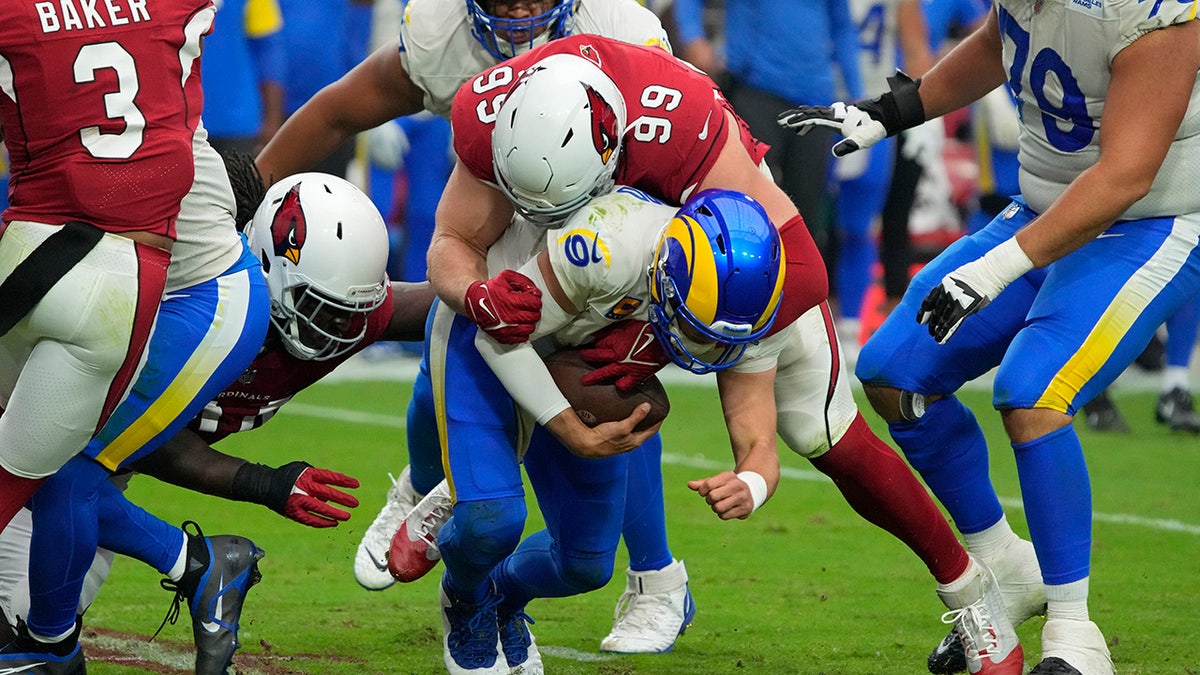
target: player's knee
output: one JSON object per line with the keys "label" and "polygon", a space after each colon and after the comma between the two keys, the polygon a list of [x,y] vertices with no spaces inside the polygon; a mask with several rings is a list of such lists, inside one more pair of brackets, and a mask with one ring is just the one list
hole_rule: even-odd
{"label": "player's knee", "polygon": [[611,555],[595,556],[575,556],[563,554],[562,559],[563,563],[562,572],[564,581],[579,593],[586,593],[604,587],[611,579],[615,562],[615,550]]}
{"label": "player's knee", "polygon": [[444,547],[448,546],[464,553],[474,561],[495,564],[513,551],[520,542],[527,514],[524,499],[518,496],[461,503],[455,506],[454,515],[453,541],[440,543]]}

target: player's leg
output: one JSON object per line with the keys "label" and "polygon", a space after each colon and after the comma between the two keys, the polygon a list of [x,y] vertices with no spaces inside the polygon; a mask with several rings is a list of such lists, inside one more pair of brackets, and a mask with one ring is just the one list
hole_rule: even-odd
{"label": "player's leg", "polygon": [[488,574],[519,544],[526,516],[523,484],[515,443],[519,436],[519,425],[513,400],[474,347],[475,327],[469,320],[438,303],[428,342],[431,383],[442,453],[454,506],[452,515],[437,536],[444,566],[439,592],[444,631],[444,661],[450,672],[509,672],[500,649],[496,615],[498,597]]}
{"label": "player's leg", "polygon": [[[163,289],[169,256],[167,252],[107,232],[86,256],[53,285],[31,312],[0,338],[7,388],[2,393],[6,412],[0,419],[0,527],[7,523],[45,477],[78,452],[109,415],[136,374],[142,351],[148,338]],[[0,276],[9,277],[18,264],[61,228],[42,224],[16,221],[9,223],[0,238]]]}
{"label": "player's leg", "polygon": [[1190,433],[1200,433],[1200,416],[1195,411],[1190,380],[1190,362],[1200,328],[1200,296],[1194,296],[1167,319],[1166,362],[1160,381],[1160,395],[1156,405],[1155,418],[1160,423],[1166,424],[1174,431],[1184,431]]}
{"label": "player's leg", "polygon": [[1052,672],[1112,673],[1107,644],[1088,614],[1092,508],[1091,493],[1084,453],[1071,421],[1080,405],[1112,382],[1138,356],[1161,323],[1200,290],[1200,216],[1124,221],[1109,228],[1107,237],[1098,238],[1051,265],[1043,289],[1029,311],[1028,325],[1016,336],[997,373],[994,405],[1001,410],[1013,445],[1029,529],[1041,567],[1048,604],[1041,664],[1032,671],[1043,675]]}
{"label": "player's leg", "polygon": [[[1011,338],[1019,330],[1044,273],[1035,270],[1007,288],[971,322],[965,322],[956,338],[945,345],[937,345],[924,327],[915,322],[916,311],[928,290],[953,268],[980,256],[1030,220],[1033,215],[1014,206],[981,232],[957,241],[915,277],[900,304],[863,348],[856,371],[876,411],[888,422],[890,435],[951,516],[971,553],[996,574],[1010,621],[1016,626],[1040,609],[1042,602],[1032,548],[1012,531],[990,481],[986,440],[973,414],[953,394],[964,382],[974,379],[998,364]],[[929,663],[934,672],[950,672],[961,663],[941,663],[936,652]]]}

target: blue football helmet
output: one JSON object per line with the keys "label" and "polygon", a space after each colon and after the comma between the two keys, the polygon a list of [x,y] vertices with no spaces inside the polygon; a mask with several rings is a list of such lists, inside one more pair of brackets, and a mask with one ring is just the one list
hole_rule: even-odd
{"label": "blue football helmet", "polygon": [[779,309],[783,286],[785,260],[780,235],[759,203],[739,191],[709,189],[692,196],[662,231],[650,269],[651,303],[649,309],[650,325],[674,363],[692,372],[700,374],[726,369],[739,361],[747,346],[763,337],[770,328]]}
{"label": "blue football helmet", "polygon": [[[551,2],[552,6],[549,10],[538,15],[515,19],[501,17],[491,13],[498,0],[466,0],[467,12],[472,24],[472,36],[496,59],[505,60],[554,39],[571,35],[575,18],[574,10],[578,0],[526,0],[537,4]],[[515,0],[504,4],[516,4]]]}

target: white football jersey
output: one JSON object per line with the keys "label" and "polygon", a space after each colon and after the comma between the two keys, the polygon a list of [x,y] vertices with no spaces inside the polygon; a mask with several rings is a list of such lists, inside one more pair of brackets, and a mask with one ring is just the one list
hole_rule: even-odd
{"label": "white football jersey", "polygon": [[[415,84],[425,92],[424,103],[425,109],[448,119],[454,95],[463,83],[497,62],[471,34],[471,26],[464,0],[409,0],[400,29],[400,58],[406,72]],[[657,16],[633,0],[580,0],[576,3],[574,34],[597,34],[634,44],[658,46],[670,51],[669,42]]]}
{"label": "white football jersey", "polygon": [[849,4],[852,19],[858,28],[859,42],[859,64],[861,79],[865,92],[887,91],[886,78],[892,76],[897,68],[898,31],[897,8],[901,0],[850,0]]}
{"label": "white football jersey", "polygon": [[[1022,125],[1019,150],[1021,192],[1031,208],[1042,213],[1078,175],[1098,160],[1100,132],[1112,61],[1122,49],[1147,32],[1193,19],[1194,3],[1169,0],[999,0],[998,8],[1004,63],[1009,75],[1008,87],[1018,102]],[[1124,219],[1177,215],[1200,211],[1200,192],[1193,183],[1200,168],[1200,89],[1194,84],[1189,109],[1149,193],[1126,212]]]}
{"label": "white football jersey", "polygon": [[[588,342],[595,332],[625,319],[649,321],[650,278],[648,273],[661,232],[678,210],[676,206],[665,205],[634,188],[620,187],[613,192],[593,200],[570,217],[561,229],[548,230],[518,219],[488,251],[489,276],[506,269],[515,269],[534,279],[540,279],[534,258],[545,248],[556,277],[566,296],[580,312],[569,318],[561,312],[545,311],[547,304],[555,302],[543,287],[543,315],[530,340],[551,336],[557,345],[579,345]],[[742,359],[731,369],[738,372],[756,372],[774,367],[789,332],[783,331],[747,348]],[[689,349],[699,356],[716,359],[716,351],[689,344]]]}

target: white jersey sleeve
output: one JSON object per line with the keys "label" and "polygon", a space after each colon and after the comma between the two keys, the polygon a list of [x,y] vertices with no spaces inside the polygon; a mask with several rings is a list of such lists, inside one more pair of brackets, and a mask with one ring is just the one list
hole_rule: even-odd
{"label": "white jersey sleeve", "polygon": [[[1017,100],[1022,123],[1019,152],[1021,193],[1033,210],[1043,212],[1076,177],[1098,160],[1100,133],[1112,62],[1119,52],[1150,31],[1193,19],[1193,4],[1166,0],[1000,0],[998,9],[1005,67],[1009,74],[1009,89]],[[1126,219],[1176,215],[1200,211],[1200,192],[1195,189],[1192,178],[1200,168],[1200,87],[1193,85],[1190,106],[1149,194],[1134,204],[1122,217]]]}
{"label": "white jersey sleeve", "polygon": [[[471,34],[471,26],[464,0],[409,0],[400,29],[400,58],[405,71],[424,94],[425,109],[449,119],[454,94],[465,81],[497,63]],[[601,35],[635,44],[655,45],[671,51],[665,32],[657,17],[634,0],[578,0],[574,32]]]}

